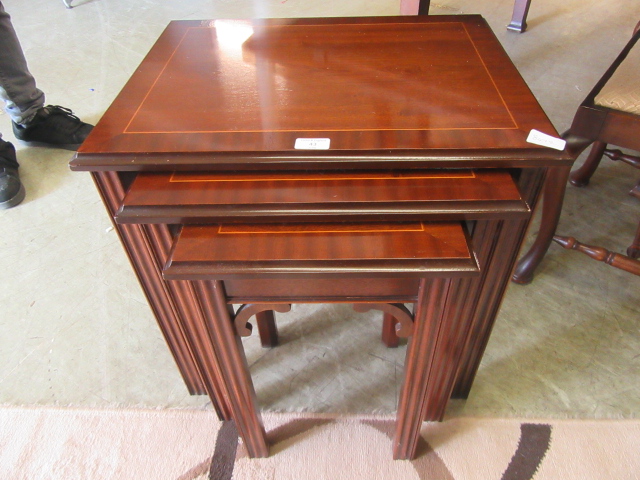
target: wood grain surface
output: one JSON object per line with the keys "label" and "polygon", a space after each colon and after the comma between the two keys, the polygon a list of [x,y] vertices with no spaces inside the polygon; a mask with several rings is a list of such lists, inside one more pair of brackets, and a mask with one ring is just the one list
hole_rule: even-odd
{"label": "wood grain surface", "polygon": [[[177,21],[171,23],[71,162],[74,169],[115,168],[137,170],[171,164],[178,169],[202,167],[248,170],[260,163],[290,169],[301,164],[332,165],[344,155],[356,165],[392,157],[411,163],[434,155],[466,159],[482,158],[500,164],[500,158],[551,164],[568,160],[560,153],[525,142],[532,127],[552,135],[558,135],[482,17],[469,15],[434,17],[380,17],[370,18]],[[298,138],[328,138],[328,150],[295,149]],[[519,155],[504,156],[505,150],[519,151]]]}
{"label": "wood grain surface", "polygon": [[418,220],[428,215],[432,220],[452,220],[508,217],[523,218],[531,214],[528,205],[522,198],[508,171],[438,170],[395,172],[297,172],[277,174],[210,174],[206,173],[140,174],[133,183],[116,218],[119,223],[187,223],[240,222],[257,218],[270,221],[362,221],[365,217],[375,220]]}
{"label": "wood grain surface", "polygon": [[403,277],[423,277],[444,272],[461,275],[477,273],[477,265],[468,245],[466,233],[460,223],[415,223],[312,224],[275,224],[184,226],[163,275],[169,279],[208,279],[247,278],[269,276],[289,278],[308,278],[315,275],[342,278],[346,276]]}

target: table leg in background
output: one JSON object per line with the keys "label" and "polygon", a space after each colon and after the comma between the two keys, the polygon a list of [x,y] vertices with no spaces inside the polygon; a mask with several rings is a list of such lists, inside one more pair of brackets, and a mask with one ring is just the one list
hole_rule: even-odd
{"label": "table leg in background", "polygon": [[528,13],[530,6],[531,0],[514,0],[514,7],[511,21],[507,27],[507,29],[521,33],[525,31],[527,27],[527,23],[526,22]]}

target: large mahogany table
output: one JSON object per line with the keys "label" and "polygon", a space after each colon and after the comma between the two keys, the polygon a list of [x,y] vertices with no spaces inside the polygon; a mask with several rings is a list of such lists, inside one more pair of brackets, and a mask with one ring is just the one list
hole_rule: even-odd
{"label": "large mahogany table", "polygon": [[264,345],[278,343],[274,312],[287,311],[292,302],[349,302],[359,311],[384,311],[383,338],[390,345],[398,335],[410,337],[394,447],[394,458],[413,458],[422,420],[442,420],[449,397],[467,397],[487,342],[515,260],[545,177],[552,180],[571,166],[569,155],[526,142],[531,129],[558,135],[482,17],[470,16],[311,19],[172,21],[80,149],[71,164],[73,170],[91,172],[190,393],[209,395],[220,418],[235,420],[250,456],[265,456],[269,452],[240,338],[251,333],[247,320],[255,314]]}

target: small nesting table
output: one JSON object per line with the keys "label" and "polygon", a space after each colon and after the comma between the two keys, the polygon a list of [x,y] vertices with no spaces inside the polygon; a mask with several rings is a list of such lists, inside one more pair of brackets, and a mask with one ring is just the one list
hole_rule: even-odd
{"label": "small nesting table", "polygon": [[298,302],[351,302],[358,311],[384,311],[384,340],[390,345],[398,335],[410,336],[393,450],[395,458],[413,458],[422,420],[442,420],[449,397],[467,397],[545,176],[552,178],[572,164],[569,155],[526,142],[530,129],[557,134],[484,20],[476,16],[184,21],[171,22],[73,159],[72,170],[90,171],[191,394],[208,394],[220,418],[235,420],[250,456],[267,456],[268,448],[240,338],[250,333],[249,319],[256,315],[264,345],[278,343],[274,314]]}

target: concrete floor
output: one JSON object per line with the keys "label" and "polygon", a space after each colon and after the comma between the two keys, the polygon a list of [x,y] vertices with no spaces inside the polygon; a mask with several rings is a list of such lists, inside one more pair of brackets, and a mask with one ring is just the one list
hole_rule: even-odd
{"label": "concrete floor", "polygon": [[[0,404],[22,405],[135,406],[166,408],[210,408],[207,397],[189,396],[88,175],[68,171],[70,152],[25,146],[16,141],[27,198],[20,207],[0,213]],[[447,415],[542,417],[636,417],[640,409],[640,279],[553,245],[531,286],[510,286],[469,400],[452,402]],[[5,9],[11,13],[32,70],[50,103],[68,106],[90,123],[98,120],[169,20],[214,18],[397,15],[400,1],[206,0],[74,0],[75,8],[67,11],[59,0],[4,0]],[[245,342],[260,402],[265,409],[283,411],[394,412],[402,371],[404,349],[386,350],[378,340],[380,320],[343,306],[296,306],[291,314],[278,316],[283,346],[270,351],[261,349],[255,336]],[[512,0],[434,0],[432,14],[480,13],[485,16],[560,133],[567,128],[580,102],[626,42],[640,16],[638,0],[617,0],[613,5],[596,0],[533,0],[527,33],[519,35],[504,29],[511,16]],[[640,202],[626,194],[639,175],[628,166],[605,161],[587,189],[569,187],[559,231],[622,252],[631,240],[639,218]],[[8,116],[0,114],[0,133],[13,142]]]}

